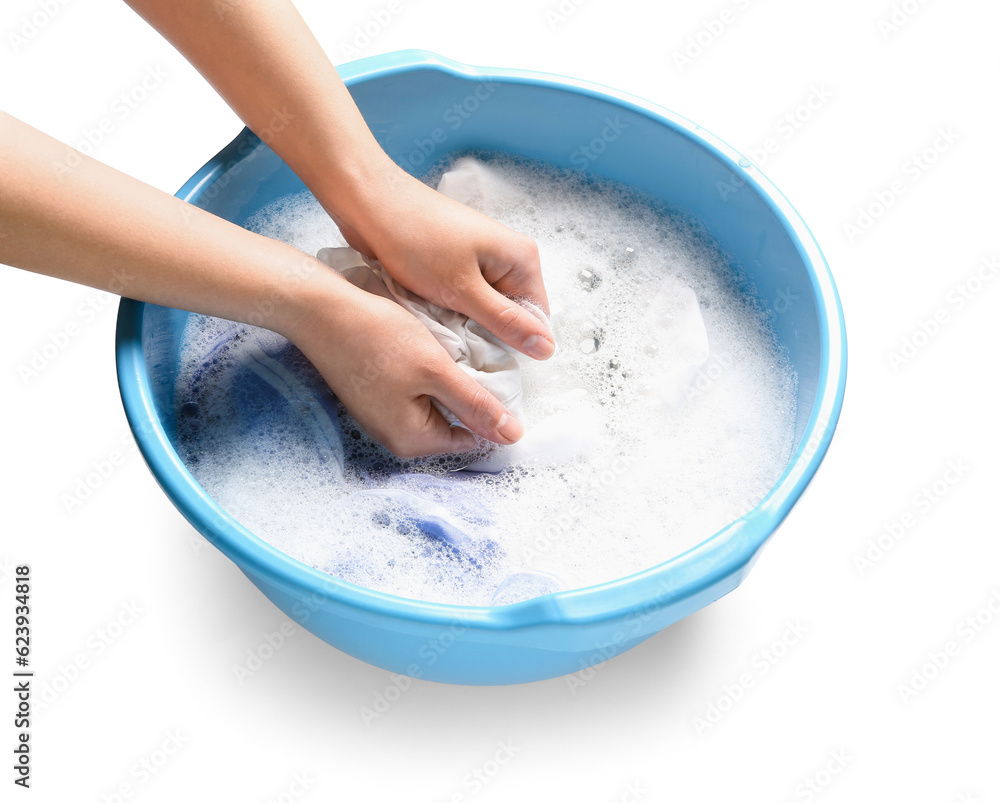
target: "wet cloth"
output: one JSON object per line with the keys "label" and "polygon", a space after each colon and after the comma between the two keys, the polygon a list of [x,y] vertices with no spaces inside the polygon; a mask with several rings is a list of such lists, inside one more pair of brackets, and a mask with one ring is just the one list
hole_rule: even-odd
{"label": "wet cloth", "polygon": [[[439,307],[411,292],[395,281],[380,263],[348,247],[329,247],[318,250],[317,257],[359,288],[394,301],[419,319],[458,365],[519,418],[522,413],[522,389],[520,368],[514,351],[481,325],[457,312]],[[458,423],[457,417],[435,399],[434,404],[450,424]],[[547,323],[544,313],[534,305],[524,301],[521,305]]]}

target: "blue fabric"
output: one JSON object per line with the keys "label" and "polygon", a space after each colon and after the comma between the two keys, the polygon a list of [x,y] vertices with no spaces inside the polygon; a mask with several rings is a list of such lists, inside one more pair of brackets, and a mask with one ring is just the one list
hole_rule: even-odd
{"label": "blue fabric", "polygon": [[[342,484],[346,471],[369,486],[352,496],[383,508],[374,521],[412,538],[416,549],[424,548],[424,556],[439,569],[461,575],[464,581],[476,581],[485,563],[504,554],[498,542],[484,535],[495,524],[483,499],[471,481],[473,472],[456,471],[444,475],[407,471],[389,471],[357,461],[346,463],[340,405],[318,373],[291,343],[270,333],[233,323],[214,341],[202,356],[183,394],[180,425],[184,425],[185,409],[198,408],[197,426],[211,425],[214,404],[219,406],[214,415],[234,416],[238,435],[259,442],[264,460],[269,453],[268,433],[287,425],[288,417],[308,424],[319,463]],[[557,589],[557,579],[530,572],[512,575],[501,583],[498,599],[514,598],[531,588]],[[354,574],[351,555],[325,569],[348,580]],[[225,397],[211,397],[222,386]]]}

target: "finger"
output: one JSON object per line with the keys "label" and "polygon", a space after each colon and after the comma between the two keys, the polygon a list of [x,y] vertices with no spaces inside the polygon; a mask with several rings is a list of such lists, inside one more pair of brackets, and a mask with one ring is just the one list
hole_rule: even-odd
{"label": "finger", "polygon": [[[488,282],[500,292],[507,296],[526,299],[542,309],[546,316],[550,315],[547,294],[543,280],[537,244],[529,238],[525,237],[521,246],[514,251],[514,262],[501,262],[496,264],[488,257],[480,259],[482,271]],[[512,250],[508,247],[504,254],[509,258]]]}
{"label": "finger", "polygon": [[439,378],[434,389],[428,392],[475,434],[501,445],[509,445],[519,440],[524,432],[524,427],[501,402],[455,364],[451,363]]}
{"label": "finger", "polygon": [[549,305],[547,295],[540,272],[534,274],[521,271],[515,268],[492,284],[495,289],[505,296],[527,300],[543,311],[546,316],[550,315]]}
{"label": "finger", "polygon": [[460,427],[451,427],[432,403],[430,397],[425,395],[408,401],[404,409],[389,422],[380,420],[366,421],[363,417],[355,416],[370,434],[397,457],[406,459],[438,454],[468,452],[477,447],[477,441],[472,432]]}
{"label": "finger", "polygon": [[427,412],[424,426],[415,432],[408,450],[407,457],[420,457],[429,455],[468,452],[477,447],[476,439],[472,432],[464,428],[450,425],[431,402],[429,397],[424,397],[423,401],[426,405]]}
{"label": "finger", "polygon": [[555,350],[554,339],[547,325],[537,317],[489,285],[485,280],[476,283],[459,300],[455,309],[480,324],[508,345],[535,359],[543,360],[551,357]]}

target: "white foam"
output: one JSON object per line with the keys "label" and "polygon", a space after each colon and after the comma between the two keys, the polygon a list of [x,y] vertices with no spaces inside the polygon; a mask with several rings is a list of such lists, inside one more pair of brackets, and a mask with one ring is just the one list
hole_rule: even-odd
{"label": "white foam", "polygon": [[[525,443],[508,448],[517,467],[497,475],[436,474],[456,464],[429,460],[404,464],[375,447],[323,392],[311,369],[277,334],[192,315],[182,349],[182,373],[177,389],[182,454],[197,479],[226,510],[263,539],[301,561],[363,586],[411,598],[473,605],[504,604],[552,589],[588,586],[646,569],[691,548],[752,508],[779,478],[790,454],[795,418],[795,378],[754,302],[737,293],[726,258],[691,225],[614,185],[593,185],[544,167],[497,159],[489,199],[478,198],[481,210],[537,240],[559,349],[547,363],[522,360]],[[308,253],[343,240],[313,197],[306,194],[274,202],[249,223],[257,231],[290,242]],[[285,398],[234,394],[233,387],[251,352],[286,366],[295,377],[280,376]],[[455,548],[423,534],[414,522],[414,496],[433,506],[435,525],[466,538]],[[343,434],[343,450],[336,456],[321,408],[328,410]],[[380,463],[374,477],[353,468]],[[205,372],[206,356],[216,345],[215,364]]]}

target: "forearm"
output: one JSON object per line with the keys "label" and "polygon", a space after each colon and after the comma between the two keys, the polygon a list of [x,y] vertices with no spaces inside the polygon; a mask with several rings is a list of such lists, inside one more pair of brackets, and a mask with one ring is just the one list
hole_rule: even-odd
{"label": "forearm", "polygon": [[289,0],[125,0],[128,4],[177,48],[190,61],[255,133],[263,139],[296,173],[332,213],[343,219],[352,218],[362,200],[362,188],[370,189],[393,180],[399,171],[378,145],[334,67]]}
{"label": "forearm", "polygon": [[389,159],[375,140],[343,82],[289,0],[125,0],[166,37],[202,73],[246,123],[297,173],[338,225],[348,244],[369,256],[377,258],[397,281],[424,298],[473,318],[510,345],[535,358],[546,359],[554,352],[554,341],[547,326],[512,301],[513,296],[532,299],[547,313],[547,301],[535,242],[438,193],[405,172]]}
{"label": "forearm", "polygon": [[321,264],[287,245],[256,235],[80,154],[14,118],[0,112],[0,262],[151,302],[264,326],[288,335],[318,297],[335,297],[343,284]]}

